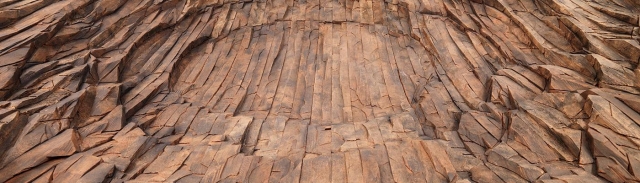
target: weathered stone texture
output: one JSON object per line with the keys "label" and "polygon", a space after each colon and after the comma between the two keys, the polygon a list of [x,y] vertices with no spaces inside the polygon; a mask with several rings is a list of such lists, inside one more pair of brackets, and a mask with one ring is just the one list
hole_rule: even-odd
{"label": "weathered stone texture", "polygon": [[396,182],[640,182],[640,0],[239,0],[0,0],[0,182]]}

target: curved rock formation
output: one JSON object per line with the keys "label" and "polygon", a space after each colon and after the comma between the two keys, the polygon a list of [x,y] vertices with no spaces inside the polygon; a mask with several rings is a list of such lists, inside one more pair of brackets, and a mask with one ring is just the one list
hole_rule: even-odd
{"label": "curved rock formation", "polygon": [[640,20],[640,0],[257,0],[0,0],[0,182],[367,182],[640,182]]}

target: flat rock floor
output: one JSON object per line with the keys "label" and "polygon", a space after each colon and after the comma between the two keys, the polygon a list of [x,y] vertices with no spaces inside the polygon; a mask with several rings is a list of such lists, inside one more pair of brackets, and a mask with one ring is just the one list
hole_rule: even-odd
{"label": "flat rock floor", "polygon": [[640,176],[640,2],[636,0],[238,0],[0,0],[0,182],[458,182],[639,182]]}

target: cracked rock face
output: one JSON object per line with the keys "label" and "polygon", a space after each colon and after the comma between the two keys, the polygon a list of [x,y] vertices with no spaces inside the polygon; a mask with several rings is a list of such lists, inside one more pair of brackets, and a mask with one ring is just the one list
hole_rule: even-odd
{"label": "cracked rock face", "polygon": [[237,0],[0,0],[0,182],[400,182],[640,182],[640,0]]}

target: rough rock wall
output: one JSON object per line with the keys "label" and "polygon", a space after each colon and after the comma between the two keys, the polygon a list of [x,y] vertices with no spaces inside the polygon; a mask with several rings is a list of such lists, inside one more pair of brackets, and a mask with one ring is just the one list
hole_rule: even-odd
{"label": "rough rock wall", "polygon": [[640,49],[640,1],[634,0],[295,0],[0,0],[0,182],[119,182],[123,181],[236,182],[524,182],[540,180],[547,182],[632,182],[640,180]]}

